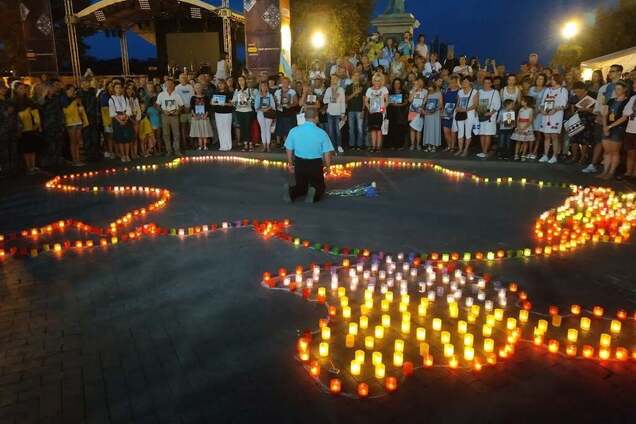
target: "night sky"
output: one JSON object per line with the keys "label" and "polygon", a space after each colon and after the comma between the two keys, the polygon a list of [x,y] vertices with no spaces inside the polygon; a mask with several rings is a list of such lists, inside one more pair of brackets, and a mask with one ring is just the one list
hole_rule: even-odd
{"label": "night sky", "polygon": [[[564,20],[575,17],[584,20],[592,20],[594,8],[600,4],[614,4],[615,0],[437,0],[406,0],[406,8],[422,23],[416,34],[423,31],[430,43],[437,35],[442,42],[455,45],[455,51],[459,54],[475,55],[482,59],[487,57],[494,58],[512,70],[518,69],[520,63],[525,60],[529,51],[535,51],[540,54],[541,63],[548,63],[559,41],[559,27]],[[108,38],[100,33],[86,40],[90,47],[89,53],[100,58],[110,58],[119,57],[119,43],[117,38]],[[156,51],[154,47],[132,33],[128,38],[130,57],[143,59],[156,56]],[[378,0],[375,15],[379,14],[385,10],[389,0]],[[242,10],[243,0],[231,0],[231,6],[236,10]],[[220,4],[221,0],[204,0],[212,4]]]}

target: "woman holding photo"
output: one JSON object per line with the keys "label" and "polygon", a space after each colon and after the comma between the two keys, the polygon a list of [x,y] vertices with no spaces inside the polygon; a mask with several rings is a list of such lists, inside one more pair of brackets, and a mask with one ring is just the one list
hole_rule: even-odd
{"label": "woman holding photo", "polygon": [[479,92],[478,116],[479,122],[479,134],[481,146],[481,152],[477,154],[477,157],[484,159],[488,156],[490,150],[492,139],[497,133],[497,116],[498,112],[501,107],[501,99],[498,91],[493,89],[493,82],[491,76],[486,76],[483,81],[483,87]]}
{"label": "woman holding photo", "polygon": [[409,108],[408,118],[410,129],[410,150],[421,150],[422,137],[422,133],[424,126],[424,119],[423,115],[424,109],[424,103],[428,95],[428,91],[424,87],[424,77],[418,77],[415,82],[415,86],[411,91],[409,98],[410,107]]}
{"label": "woman holding photo", "polygon": [[189,137],[198,140],[198,150],[207,150],[207,140],[213,136],[211,123],[209,117],[211,111],[209,98],[203,94],[203,87],[201,83],[194,83],[194,94],[191,98],[190,102],[191,122]]}
{"label": "woman holding photo", "polygon": [[457,97],[459,90],[459,77],[453,73],[449,79],[448,88],[443,93],[443,99],[444,107],[442,115],[442,125],[444,137],[447,146],[445,151],[453,152],[455,149],[457,144],[456,133],[452,130],[453,126],[453,119],[454,113],[457,103]]}
{"label": "woman holding photo", "polygon": [[211,102],[212,108],[214,114],[220,146],[219,151],[230,151],[232,148],[232,118],[233,106],[231,102],[231,93],[229,90],[225,80],[219,80],[217,84],[217,90],[213,92]]}
{"label": "woman holding photo", "polygon": [[368,88],[365,94],[364,101],[365,107],[368,112],[368,128],[371,138],[371,144],[370,153],[381,151],[382,145],[382,128],[384,116],[386,112],[386,106],[388,102],[388,97],[389,91],[384,85],[384,75],[377,73],[372,76],[372,86]]}
{"label": "woman holding photo", "polygon": [[467,156],[472,136],[472,131],[476,121],[476,111],[478,103],[479,95],[477,91],[473,89],[471,76],[463,76],[462,81],[462,87],[458,93],[457,105],[454,112],[453,131],[457,133],[459,149],[454,155],[465,157]]}
{"label": "woman holding photo", "polygon": [[534,113],[533,128],[535,135],[535,140],[529,142],[527,159],[533,160],[537,159],[538,151],[543,135],[541,129],[543,119],[542,112],[540,108],[546,87],[547,79],[545,74],[541,73],[536,76],[534,87],[533,85],[529,91],[529,96],[533,97],[534,101]]}
{"label": "woman holding photo", "polygon": [[[560,137],[562,130],[564,114],[568,101],[568,90],[562,86],[562,77],[558,73],[551,76],[549,87],[545,90],[541,108],[543,112],[542,123],[542,131],[545,137],[544,146],[544,153],[539,162],[544,163],[554,164],[558,162],[558,157],[561,152],[561,146]],[[552,157],[549,158],[550,147],[552,147]]]}
{"label": "woman holding photo", "polygon": [[435,152],[441,145],[441,112],[444,107],[443,98],[441,92],[441,88],[443,81],[440,76],[435,76],[429,81],[428,96],[424,108],[424,140],[426,152]]}
{"label": "woman holding photo", "polygon": [[253,98],[253,90],[249,88],[245,77],[241,75],[237,80],[237,89],[233,92],[232,103],[235,109],[236,116],[239,127],[238,137],[239,144],[243,144],[243,151],[253,151],[253,146],[251,140],[251,125],[254,113],[252,108]]}
{"label": "woman holding photo", "polygon": [[256,97],[255,104],[255,108],[257,112],[257,119],[259,123],[261,135],[261,141],[263,145],[263,152],[270,152],[271,136],[271,127],[276,116],[274,95],[269,92],[267,82],[261,82],[259,85],[259,91]]}
{"label": "woman holding photo", "polygon": [[408,108],[408,95],[402,86],[402,80],[395,78],[391,85],[391,89],[389,93],[389,103],[387,109],[387,118],[389,122],[387,141],[386,146],[392,149],[400,149],[404,146],[405,138],[408,122],[407,118]]}

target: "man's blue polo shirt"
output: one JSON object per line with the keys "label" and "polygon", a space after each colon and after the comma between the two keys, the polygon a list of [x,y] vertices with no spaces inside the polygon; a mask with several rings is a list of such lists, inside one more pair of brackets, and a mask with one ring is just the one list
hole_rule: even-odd
{"label": "man's blue polo shirt", "polygon": [[285,149],[294,151],[294,156],[304,159],[318,159],[322,158],[323,154],[334,150],[330,139],[327,133],[318,127],[312,122],[308,121],[303,124],[292,129],[289,133],[285,143]]}

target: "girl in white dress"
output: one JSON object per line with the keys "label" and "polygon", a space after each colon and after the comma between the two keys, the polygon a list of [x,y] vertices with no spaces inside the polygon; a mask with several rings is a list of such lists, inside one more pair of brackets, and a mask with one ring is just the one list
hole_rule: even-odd
{"label": "girl in white dress", "polygon": [[[558,162],[558,156],[561,152],[560,134],[562,130],[564,111],[567,106],[568,96],[568,90],[562,86],[562,78],[558,73],[551,76],[549,87],[544,92],[541,104],[541,109],[543,113],[542,122],[542,131],[544,135],[544,153],[539,162],[553,164]],[[550,145],[552,148],[552,157],[549,158]]]}
{"label": "girl in white dress", "polygon": [[476,110],[479,96],[477,91],[472,88],[472,78],[469,76],[462,76],[462,87],[458,93],[457,107],[455,109],[453,123],[453,132],[457,133],[459,149],[454,155],[466,157],[472,136],[472,130],[476,120]]}
{"label": "girl in white dress", "polygon": [[477,154],[477,157],[486,158],[489,152],[491,146],[492,138],[497,132],[497,116],[498,112],[501,107],[501,101],[500,96],[497,90],[493,89],[493,82],[491,76],[486,76],[483,81],[483,89],[479,90],[479,104],[478,108],[479,112],[478,116],[479,122],[479,133],[482,152]]}

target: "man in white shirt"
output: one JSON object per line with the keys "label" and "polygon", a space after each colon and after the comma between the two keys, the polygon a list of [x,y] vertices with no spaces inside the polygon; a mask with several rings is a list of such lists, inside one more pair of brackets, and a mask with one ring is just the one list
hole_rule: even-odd
{"label": "man in white shirt", "polygon": [[[166,155],[169,155],[171,151],[176,156],[181,156],[180,145],[180,137],[179,114],[184,105],[181,96],[176,92],[173,80],[169,79],[165,82],[166,89],[157,96],[156,106],[162,113],[162,130],[164,142],[166,149]],[[172,132],[172,150],[170,138]]]}
{"label": "man in white shirt", "polygon": [[181,146],[186,149],[187,143],[186,143],[189,133],[189,128],[191,120],[190,105],[191,98],[194,94],[194,90],[192,86],[188,81],[188,76],[185,72],[179,75],[179,83],[175,88],[175,92],[181,97],[183,105],[179,118],[180,126]]}
{"label": "man in white shirt", "polygon": [[327,131],[335,149],[337,149],[339,153],[343,153],[344,151],[341,145],[341,126],[344,123],[346,114],[346,101],[345,90],[339,86],[340,81],[338,77],[334,75],[331,78],[331,85],[326,90],[323,98],[323,102],[327,107]]}

